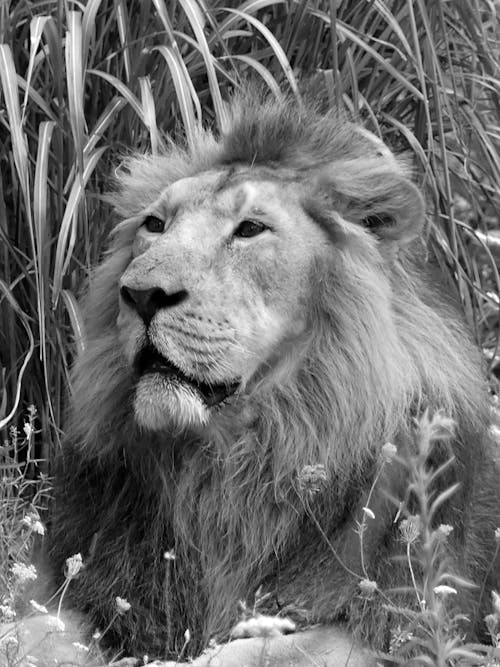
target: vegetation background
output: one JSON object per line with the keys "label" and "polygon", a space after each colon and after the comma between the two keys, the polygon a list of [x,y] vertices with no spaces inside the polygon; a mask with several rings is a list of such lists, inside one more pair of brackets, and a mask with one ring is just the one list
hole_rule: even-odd
{"label": "vegetation background", "polygon": [[9,587],[9,562],[28,559],[38,511],[46,507],[49,494],[50,459],[61,441],[65,398],[71,390],[68,372],[74,354],[85,345],[85,333],[76,298],[102,252],[113,216],[103,196],[110,185],[110,176],[122,157],[133,150],[160,153],[171,137],[183,136],[189,145],[198,126],[206,123],[224,129],[226,98],[250,76],[261,79],[277,96],[284,91],[300,97],[301,81],[307,80],[315,92],[411,157],[417,182],[428,193],[429,236],[451,280],[458,285],[467,317],[484,351],[493,385],[497,366],[499,299],[497,213],[500,208],[500,51],[499,38],[500,2],[494,0],[214,0],[0,0],[0,443],[0,600]]}

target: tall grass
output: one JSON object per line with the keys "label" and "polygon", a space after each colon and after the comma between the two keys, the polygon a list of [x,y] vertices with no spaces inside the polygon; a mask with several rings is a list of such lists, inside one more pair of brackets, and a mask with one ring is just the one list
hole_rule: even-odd
{"label": "tall grass", "polygon": [[433,222],[430,234],[459,289],[470,321],[495,366],[498,275],[487,248],[480,246],[471,229],[495,227],[500,177],[499,72],[496,6],[488,0],[369,0],[356,1],[248,0],[244,3],[197,0],[89,0],[85,4],[50,0],[41,4],[20,0],[0,6],[0,315],[0,428],[5,428],[24,405],[37,405],[44,437],[43,457],[59,439],[69,367],[75,349],[84,345],[85,337],[75,296],[101,252],[112,215],[101,197],[119,157],[131,150],[160,152],[168,136],[185,135],[188,144],[202,122],[224,128],[224,99],[250,75],[261,79],[277,95],[287,89],[299,96],[299,80],[312,80],[312,88],[380,134],[397,148],[411,152],[421,185],[426,189]]}

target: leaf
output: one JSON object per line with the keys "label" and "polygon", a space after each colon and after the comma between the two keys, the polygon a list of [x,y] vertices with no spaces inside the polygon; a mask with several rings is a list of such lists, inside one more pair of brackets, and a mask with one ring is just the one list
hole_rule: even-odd
{"label": "leaf", "polygon": [[82,37],[81,12],[71,11],[67,13],[69,29],[66,33],[66,45],[65,52],[70,124],[78,166],[79,172],[83,173],[83,154],[85,129],[84,106],[83,41]]}
{"label": "leaf", "polygon": [[27,213],[29,217],[31,211],[30,198],[29,173],[27,143],[26,137],[22,127],[18,93],[17,77],[10,47],[5,44],[0,44],[0,80],[2,85],[9,124],[15,166],[22,192]]}
{"label": "leaf", "polygon": [[136,97],[122,81],[113,75],[99,70],[89,69],[88,72],[105,80],[113,86],[130,105],[137,114],[144,124],[144,119],[142,107]]}
{"label": "leaf", "polygon": [[15,394],[12,408],[5,418],[0,419],[0,430],[6,427],[15,415],[18,409],[20,400],[22,381],[28,364],[33,354],[35,347],[34,337],[28,322],[28,318],[21,308],[16,300],[13,296],[10,288],[4,281],[0,279],[0,291],[11,306],[16,314],[19,318],[28,336],[29,346],[22,363],[17,377]]}
{"label": "leaf", "polygon": [[222,56],[220,60],[228,59],[241,61],[255,70],[265,82],[268,87],[273,93],[277,99],[282,99],[283,95],[279,86],[279,85],[268,69],[257,60],[251,56],[234,54],[229,56]]}
{"label": "leaf", "polygon": [[454,495],[460,486],[460,483],[455,483],[448,488],[441,492],[437,497],[432,503],[429,509],[429,521],[431,521],[433,517],[441,505],[453,495]]}
{"label": "leaf", "polygon": [[75,342],[77,353],[78,356],[85,351],[86,345],[86,339],[83,319],[79,305],[73,293],[69,290],[63,288],[61,295],[65,306],[69,316]]}
{"label": "leaf", "polygon": [[95,26],[97,13],[100,7],[102,0],[87,0],[83,13],[82,24],[82,37],[83,41],[82,44],[84,61],[86,67],[88,64],[88,59],[87,57],[89,53],[90,43],[95,35],[96,25]]}
{"label": "leaf", "polygon": [[55,122],[58,120],[55,115],[47,103],[39,93],[32,87],[27,85],[26,81],[19,75],[17,75],[17,83],[20,88],[25,91],[28,98],[34,101],[41,111],[51,120]]}
{"label": "leaf", "polygon": [[48,280],[47,248],[48,244],[47,221],[48,191],[48,167],[51,139],[55,125],[54,121],[45,121],[40,124],[39,131],[37,156],[36,160],[33,205],[33,219],[35,231],[37,261],[36,265],[38,274],[37,289],[38,313],[40,344],[40,353],[44,357],[46,340],[45,319],[45,286]]}
{"label": "leaf", "polygon": [[188,18],[200,48],[205,64],[207,76],[219,128],[223,130],[226,128],[228,120],[226,111],[223,103],[213,62],[213,57],[210,51],[205,35],[202,14],[196,2],[192,0],[179,0]]}
{"label": "leaf", "polygon": [[57,304],[62,285],[62,278],[66,271],[71,260],[73,250],[75,245],[77,220],[77,207],[83,195],[85,186],[90,176],[94,170],[100,158],[107,148],[107,146],[97,149],[86,158],[84,170],[81,178],[76,178],[73,183],[60,227],[56,251],[53,284],[53,292],[52,299],[54,308]]}
{"label": "leaf", "polygon": [[36,53],[38,48],[45,25],[50,18],[46,16],[35,16],[30,23],[30,53],[26,81],[25,94],[22,107],[22,118],[21,122],[23,125],[28,97],[28,92],[31,86],[31,81]]}
{"label": "leaf", "polygon": [[115,118],[118,112],[125,106],[126,102],[122,97],[114,97],[107,105],[102,113],[99,117],[90,134],[87,142],[84,148],[84,157],[87,157],[93,151],[99,140],[103,138],[104,134]]}
{"label": "leaf", "polygon": [[172,27],[166,6],[163,0],[153,0],[153,3],[164,26],[166,31],[169,44],[169,46],[176,44],[173,27]]}
{"label": "leaf", "polygon": [[130,56],[127,41],[127,36],[129,21],[127,7],[123,0],[114,0],[115,15],[120,41],[122,48],[124,68],[125,69],[126,81],[129,82],[131,77],[131,71]]}
{"label": "leaf", "polygon": [[264,37],[273,51],[281,66],[293,92],[297,99],[300,101],[300,95],[294,74],[286,55],[279,43],[270,30],[260,21],[248,13],[237,9],[225,8],[226,11],[237,15],[247,21],[257,29]]}
{"label": "leaf", "polygon": [[155,104],[152,93],[150,80],[149,77],[139,77],[139,81],[141,93],[141,100],[143,111],[144,122],[150,133],[151,146],[152,154],[157,156],[160,142],[157,125]]}
{"label": "leaf", "polygon": [[184,125],[187,141],[190,148],[194,147],[196,143],[196,136],[198,132],[199,124],[196,118],[192,98],[192,84],[190,80],[189,75],[183,62],[177,55],[173,47],[167,46],[155,46],[151,51],[158,51],[164,57],[169,69],[177,96],[177,100]]}

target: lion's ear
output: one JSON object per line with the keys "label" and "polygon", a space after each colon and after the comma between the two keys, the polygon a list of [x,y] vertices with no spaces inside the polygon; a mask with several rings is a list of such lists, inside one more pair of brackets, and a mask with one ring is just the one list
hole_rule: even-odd
{"label": "lion's ear", "polygon": [[380,189],[386,192],[382,195],[374,195],[360,205],[356,202],[349,213],[354,215],[354,220],[383,240],[394,241],[404,244],[419,236],[424,225],[425,215],[425,209],[423,196],[415,185],[403,176],[395,175],[385,175]]}
{"label": "lion's ear", "polygon": [[321,190],[327,193],[331,206],[337,209],[347,221],[357,223],[375,234],[382,240],[395,241],[401,244],[407,243],[421,233],[425,216],[424,200],[418,188],[408,179],[403,168],[395,161],[391,164],[376,158],[364,159],[357,159],[335,163],[322,173],[320,181]]}

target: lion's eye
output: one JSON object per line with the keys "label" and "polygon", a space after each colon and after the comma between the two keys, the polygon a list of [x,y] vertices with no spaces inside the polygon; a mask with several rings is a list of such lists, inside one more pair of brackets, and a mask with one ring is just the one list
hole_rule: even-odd
{"label": "lion's eye", "polygon": [[148,232],[153,233],[162,233],[165,228],[165,222],[162,220],[154,216],[147,216],[142,224],[146,228]]}
{"label": "lion's eye", "polygon": [[262,223],[249,220],[243,220],[238,226],[234,232],[232,236],[243,238],[249,238],[260,234],[265,231],[268,227]]}

